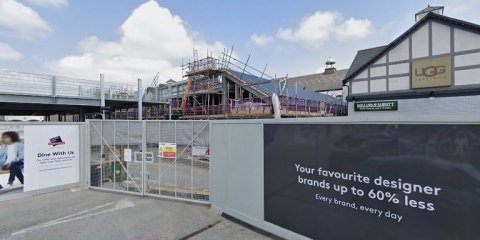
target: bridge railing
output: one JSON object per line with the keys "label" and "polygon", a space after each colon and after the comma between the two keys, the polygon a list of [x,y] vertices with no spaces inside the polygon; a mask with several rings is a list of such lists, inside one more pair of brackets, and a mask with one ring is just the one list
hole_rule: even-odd
{"label": "bridge railing", "polygon": [[21,94],[30,95],[52,95],[52,76],[35,74],[14,72],[12,71],[0,70],[0,92],[3,93]]}
{"label": "bridge railing", "polygon": [[56,81],[56,92],[57,96],[79,97],[82,98],[100,98],[100,81],[88,80],[78,79],[62,77],[54,77],[52,80]]}
{"label": "bridge railing", "polygon": [[[5,70],[0,70],[0,93],[6,94],[27,95],[62,97],[70,97],[81,98],[100,99],[101,93],[100,84],[100,80],[89,80],[56,76],[20,72]],[[123,84],[119,83],[105,82],[105,99],[126,100],[138,100],[138,87],[134,85]],[[156,96],[150,96],[152,93],[147,94],[145,89],[142,96],[145,100],[152,101],[156,101]]]}

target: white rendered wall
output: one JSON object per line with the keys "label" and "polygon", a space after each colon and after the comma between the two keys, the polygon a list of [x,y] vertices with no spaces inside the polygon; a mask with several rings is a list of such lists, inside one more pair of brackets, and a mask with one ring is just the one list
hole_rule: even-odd
{"label": "white rendered wall", "polygon": [[433,55],[446,54],[451,52],[451,45],[450,36],[449,38],[451,29],[449,26],[441,24],[434,22],[432,22],[432,53]]}
{"label": "white rendered wall", "polygon": [[410,88],[410,78],[408,77],[397,77],[395,78],[389,78],[389,89],[387,90],[392,91],[405,90]]}
{"label": "white rendered wall", "polygon": [[462,67],[476,65],[480,65],[480,52],[478,53],[467,54],[455,56],[455,67]]}
{"label": "white rendered wall", "polygon": [[475,68],[477,69],[459,70],[455,71],[455,85],[459,86],[476,84],[480,84],[480,68]]}
{"label": "white rendered wall", "polygon": [[412,36],[412,58],[418,58],[425,57],[429,56],[429,24],[427,23],[415,32]]}
{"label": "white rendered wall", "polygon": [[352,82],[352,92],[353,94],[362,93],[368,93],[368,81],[361,81],[359,82]]}
{"label": "white rendered wall", "polygon": [[410,46],[409,41],[410,40],[406,39],[405,40],[389,52],[389,62],[393,62],[397,61],[408,60],[409,58],[409,48]]}
{"label": "white rendered wall", "polygon": [[466,51],[480,48],[480,35],[463,30],[459,29],[454,29],[454,48],[455,52]]}
{"label": "white rendered wall", "polygon": [[370,83],[370,92],[382,92],[387,90],[387,83],[386,79],[378,79],[374,80],[371,80]]}
{"label": "white rendered wall", "polygon": [[401,64],[397,64],[389,65],[389,75],[407,74],[411,73],[410,72],[410,64],[408,63],[403,63]]}

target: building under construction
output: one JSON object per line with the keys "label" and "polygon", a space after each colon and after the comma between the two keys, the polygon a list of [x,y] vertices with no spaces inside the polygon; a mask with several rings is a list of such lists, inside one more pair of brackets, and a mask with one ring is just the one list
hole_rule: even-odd
{"label": "building under construction", "polygon": [[[225,50],[220,59],[209,56],[203,59],[198,59],[198,52],[194,49],[194,60],[182,66],[184,80],[178,81],[170,80],[153,88],[149,88],[151,93],[157,95],[159,101],[170,102],[171,109],[164,108],[162,112],[165,116],[171,115],[173,119],[225,119],[234,118],[313,117],[325,117],[346,115],[346,105],[341,99],[313,91],[305,87],[290,83],[288,77],[272,77],[265,73],[266,67],[262,71],[248,65],[249,57],[245,63],[231,56],[232,51]],[[330,63],[327,67],[334,69],[334,64]]]}

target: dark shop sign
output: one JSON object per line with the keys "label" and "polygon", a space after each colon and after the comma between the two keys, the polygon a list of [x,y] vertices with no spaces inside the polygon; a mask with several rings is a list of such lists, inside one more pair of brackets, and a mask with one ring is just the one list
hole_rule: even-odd
{"label": "dark shop sign", "polygon": [[398,109],[398,101],[385,101],[381,102],[361,102],[355,103],[354,108],[355,111],[397,111]]}

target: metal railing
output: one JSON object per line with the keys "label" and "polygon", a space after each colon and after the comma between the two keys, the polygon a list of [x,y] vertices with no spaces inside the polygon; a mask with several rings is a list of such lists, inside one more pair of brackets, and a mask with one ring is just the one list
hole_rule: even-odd
{"label": "metal railing", "polygon": [[62,77],[53,77],[51,81],[55,81],[56,87],[56,92],[57,96],[79,97],[82,98],[100,98],[100,81],[88,80],[78,79]]}
{"label": "metal railing", "polygon": [[12,71],[0,70],[0,80],[1,84],[0,91],[2,93],[25,94],[26,95],[52,95],[52,76],[35,74],[15,72]]}
{"label": "metal railing", "polygon": [[[101,92],[100,85],[100,80],[89,80],[74,78],[46,75],[20,72],[5,70],[0,70],[0,93],[3,94],[28,95],[59,97],[72,97],[79,98],[100,99]],[[134,85],[106,82],[105,97],[107,99],[130,100],[138,100],[138,87]],[[143,100],[153,101],[157,101],[157,97],[148,95],[146,90],[144,90],[142,96]]]}
{"label": "metal railing", "polygon": [[223,65],[220,59],[217,59],[212,57],[209,57],[188,63],[184,66],[184,71],[185,69],[187,74],[193,74],[193,73],[202,71],[207,70],[215,70],[223,68]]}

